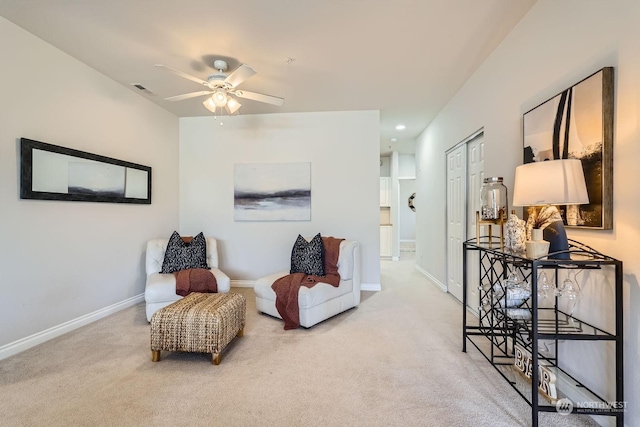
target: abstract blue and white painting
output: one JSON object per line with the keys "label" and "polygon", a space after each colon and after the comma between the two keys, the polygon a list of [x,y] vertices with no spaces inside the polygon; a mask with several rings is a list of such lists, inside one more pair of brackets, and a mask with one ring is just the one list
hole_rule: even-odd
{"label": "abstract blue and white painting", "polygon": [[271,163],[235,164],[234,171],[234,220],[239,221],[309,221],[311,217],[311,163]]}

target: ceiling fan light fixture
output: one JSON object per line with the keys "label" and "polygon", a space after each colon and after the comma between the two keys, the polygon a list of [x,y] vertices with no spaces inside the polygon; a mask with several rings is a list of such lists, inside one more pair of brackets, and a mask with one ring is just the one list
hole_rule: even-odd
{"label": "ceiling fan light fixture", "polygon": [[217,107],[213,100],[213,97],[208,97],[203,103],[204,106],[210,111],[215,114],[216,112]]}
{"label": "ceiling fan light fixture", "polygon": [[213,103],[217,106],[219,107],[223,107],[227,104],[227,100],[228,101],[226,92],[222,89],[218,89],[212,96]]}
{"label": "ceiling fan light fixture", "polygon": [[210,75],[206,81],[188,74],[157,63],[156,67],[164,69],[184,78],[205,86],[208,90],[204,90],[165,98],[165,100],[172,101],[180,101],[202,96],[206,95],[210,95],[208,99],[202,103],[206,108],[215,114],[218,108],[224,108],[232,114],[237,111],[242,106],[236,99],[231,97],[230,95],[240,98],[269,104],[277,106],[282,106],[284,102],[283,98],[273,96],[254,92],[236,90],[237,86],[241,84],[247,79],[256,74],[255,70],[246,64],[242,64],[228,76],[224,72],[228,66],[224,60],[216,60],[215,66],[219,73]]}
{"label": "ceiling fan light fixture", "polygon": [[226,108],[229,113],[230,114],[234,114],[241,106],[241,104],[234,98],[230,96],[227,97],[228,100],[226,106]]}

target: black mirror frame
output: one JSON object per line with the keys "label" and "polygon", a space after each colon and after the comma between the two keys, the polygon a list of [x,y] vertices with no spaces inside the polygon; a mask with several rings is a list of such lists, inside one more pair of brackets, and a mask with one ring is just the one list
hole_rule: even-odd
{"label": "black mirror frame", "polygon": [[[27,199],[96,202],[141,204],[151,204],[152,175],[152,169],[151,167],[94,154],[82,151],[46,143],[25,138],[20,138],[20,199]],[[140,170],[147,172],[147,198],[138,198],[114,196],[106,196],[87,194],[77,194],[61,193],[37,191],[33,191],[33,150],[36,149],[89,160]]]}

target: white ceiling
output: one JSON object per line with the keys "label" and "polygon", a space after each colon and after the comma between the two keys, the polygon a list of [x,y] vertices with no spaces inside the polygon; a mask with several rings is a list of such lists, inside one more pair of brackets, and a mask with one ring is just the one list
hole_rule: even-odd
{"label": "white ceiling", "polygon": [[[0,0],[0,15],[180,117],[212,115],[202,104],[204,97],[169,103],[162,98],[202,90],[198,84],[157,68],[153,64],[163,64],[205,80],[213,71],[213,59],[228,59],[231,71],[242,62],[252,66],[258,73],[240,85],[240,89],[285,97],[282,108],[243,99],[240,114],[366,110],[381,110],[380,150],[382,155],[394,150],[404,153],[414,153],[414,140],[530,8],[536,0],[236,0]],[[129,83],[140,83],[157,95],[149,96],[131,87]],[[394,129],[397,123],[406,124],[406,130],[400,133]],[[42,72],[46,83],[47,63],[42,63]],[[284,61],[286,57],[295,59],[289,65]],[[398,143],[390,142],[391,137],[398,137]]]}

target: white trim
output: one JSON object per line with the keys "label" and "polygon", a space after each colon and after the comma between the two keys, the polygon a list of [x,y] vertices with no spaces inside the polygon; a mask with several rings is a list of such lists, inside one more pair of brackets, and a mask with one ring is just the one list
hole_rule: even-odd
{"label": "white trim", "polygon": [[479,312],[475,309],[474,309],[469,306],[467,306],[467,310],[468,314],[470,314],[477,318],[479,318]]}
{"label": "white trim", "polygon": [[231,283],[231,287],[246,288],[253,288],[255,283],[255,281],[251,280],[231,280],[230,283]]}
{"label": "white trim", "polygon": [[382,290],[381,288],[381,284],[373,283],[361,283],[360,287],[361,291],[373,291],[377,292]]}
{"label": "white trim", "polygon": [[91,323],[129,307],[144,301],[144,294],[143,293],[112,305],[87,314],[53,327],[18,340],[0,347],[0,361],[42,343]]}
{"label": "white trim", "polygon": [[399,257],[393,256],[392,259],[392,261],[399,261],[400,259]]}
{"label": "white trim", "polygon": [[478,137],[482,135],[483,137],[484,127],[482,127],[482,128],[476,131],[456,144],[452,147],[445,151],[445,154],[449,154],[449,152],[451,152],[473,140]]}
{"label": "white trim", "polygon": [[416,264],[415,267],[418,271],[424,275],[444,292],[447,292],[447,287],[433,276],[421,267],[420,266]]}
{"label": "white trim", "polygon": [[416,240],[414,239],[400,239],[401,244],[403,242],[416,242]]}
{"label": "white trim", "polygon": [[[557,375],[556,384],[557,389],[561,390],[572,403],[581,402],[590,402],[594,398],[588,393],[583,391],[583,388],[574,386],[575,382],[571,381],[564,375]],[[600,417],[593,415],[588,416],[599,425],[605,427],[612,427],[616,425],[616,420],[612,417],[604,416]]]}

